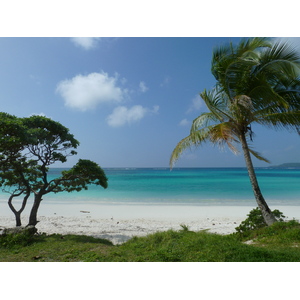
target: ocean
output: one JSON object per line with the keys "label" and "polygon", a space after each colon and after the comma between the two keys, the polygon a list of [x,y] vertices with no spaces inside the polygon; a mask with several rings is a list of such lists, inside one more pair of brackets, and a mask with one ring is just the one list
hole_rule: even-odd
{"label": "ocean", "polygon": [[[90,186],[89,190],[85,191],[68,193],[49,194],[44,196],[44,200],[48,202],[67,202],[71,201],[82,202],[93,202],[109,204],[174,204],[197,205],[255,205],[255,201],[246,168],[176,168],[171,171],[167,168],[106,168],[105,172],[108,178],[108,187],[106,190],[101,187]],[[256,172],[259,184],[266,200],[269,205],[300,205],[300,169],[285,169],[257,168]],[[59,176],[62,169],[51,169],[49,174],[51,179]],[[1,198],[7,198],[7,194],[2,194]]]}

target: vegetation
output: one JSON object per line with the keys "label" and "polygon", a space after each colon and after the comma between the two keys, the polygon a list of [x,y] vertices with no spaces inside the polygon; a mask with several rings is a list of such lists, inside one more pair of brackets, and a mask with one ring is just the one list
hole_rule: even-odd
{"label": "vegetation", "polygon": [[273,213],[279,221],[270,226],[265,224],[260,210],[256,208],[251,211],[245,221],[237,228],[235,233],[228,235],[221,235],[209,233],[205,230],[197,232],[190,231],[188,225],[181,224],[181,230],[177,231],[171,230],[164,232],[159,232],[143,237],[135,237],[121,245],[114,246],[110,241],[82,235],[36,234],[36,227],[8,229],[0,237],[0,261],[74,262],[78,261],[91,262],[249,262],[264,261],[293,262],[300,261],[300,223],[294,220],[286,222],[282,213],[276,209]]}
{"label": "vegetation", "polygon": [[[35,234],[30,230],[21,230],[15,233],[5,232],[0,237],[0,261],[56,261],[114,262],[112,261],[137,262],[252,262],[264,261],[293,262],[300,261],[300,224],[294,220],[285,223],[283,214],[277,210],[271,212],[259,188],[252,161],[251,155],[261,160],[268,161],[249,146],[254,134],[251,125],[255,123],[277,129],[284,128],[299,131],[300,122],[299,79],[300,56],[287,45],[272,43],[267,39],[261,38],[245,39],[236,46],[232,45],[221,47],[213,53],[212,72],[217,81],[212,91],[203,91],[200,95],[209,109],[209,113],[204,113],[194,120],[189,136],[180,141],[172,153],[170,163],[172,167],[184,150],[192,146],[198,146],[208,141],[222,146],[226,144],[234,153],[238,152],[238,144],[242,148],[254,194],[259,208],[250,212],[247,219],[238,227],[236,233],[224,236],[203,231],[197,232],[190,231],[188,226],[182,223],[180,231],[159,232],[143,237],[135,237],[121,245],[115,246],[109,241],[81,235]],[[75,150],[79,143],[65,126],[46,117],[36,116],[21,119],[1,112],[0,117],[0,186],[10,194],[8,203],[16,218],[16,225],[21,226],[21,215],[31,194],[35,195],[28,224],[34,227],[37,223],[37,213],[43,196],[51,192],[57,193],[63,191],[80,191],[92,183],[107,188],[107,179],[102,169],[95,163],[88,160],[81,160],[70,170],[62,172],[60,177],[52,180],[48,179],[49,166],[57,162],[66,163],[67,157],[77,154]],[[23,197],[21,208],[17,210],[12,203],[16,197]]]}
{"label": "vegetation", "polygon": [[[75,191],[79,192],[83,189],[87,189],[89,184],[93,184],[107,188],[107,178],[103,170],[95,163],[89,160],[84,160],[80,159],[74,167],[67,171],[63,171],[60,177],[50,180],[48,177],[49,166],[58,162],[65,163],[68,157],[78,153],[74,150],[78,147],[79,143],[69,131],[69,129],[57,122],[42,116],[33,116],[26,118],[18,118],[5,113],[0,113],[0,185],[2,189],[10,194],[8,203],[16,218],[16,226],[21,226],[21,214],[26,206],[29,196],[34,194],[34,202],[30,213],[28,225],[36,226],[37,222],[37,213],[43,196],[51,192],[56,193],[63,191],[71,192]],[[18,211],[13,204],[13,198],[23,197],[21,208]]]}
{"label": "vegetation", "polygon": [[[246,220],[242,221],[240,225],[236,228],[237,233],[242,236],[247,236],[251,231],[255,229],[259,229],[267,226],[267,225],[263,217],[261,210],[258,207],[254,209],[250,211],[250,212],[247,216]],[[276,221],[283,222],[285,218],[285,217],[282,212],[281,213],[278,209],[272,211],[273,216],[276,218]]]}
{"label": "vegetation", "polygon": [[212,72],[217,82],[212,91],[203,91],[200,95],[209,110],[207,113],[203,113],[194,120],[189,135],[178,143],[171,156],[170,163],[171,168],[184,150],[193,146],[198,146],[208,142],[222,146],[227,145],[235,154],[239,153],[238,146],[241,146],[255,198],[266,224],[271,225],[276,221],[261,192],[256,176],[251,156],[252,155],[258,159],[268,162],[269,161],[249,146],[254,136],[251,125],[254,123],[276,129],[285,128],[299,132],[300,118],[300,55],[286,44],[273,43],[267,38],[251,38],[242,41],[236,46],[231,44],[217,49],[213,52],[212,67]]}
{"label": "vegetation", "polygon": [[171,230],[164,232],[159,232],[143,237],[135,237],[123,244],[115,246],[109,241],[81,235],[61,235],[57,234],[49,235],[43,234],[34,236],[23,233],[12,235],[8,234],[0,236],[0,261],[10,262],[15,261],[64,262],[74,262],[78,261],[91,262],[300,262],[300,224],[294,220],[287,222],[278,222],[272,225],[248,231],[247,235],[233,234],[224,236],[203,231],[197,232],[190,231],[186,225],[182,226],[183,230],[175,231]]}

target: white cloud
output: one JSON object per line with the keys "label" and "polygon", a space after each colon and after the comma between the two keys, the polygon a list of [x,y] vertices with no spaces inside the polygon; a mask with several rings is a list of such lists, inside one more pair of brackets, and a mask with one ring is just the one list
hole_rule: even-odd
{"label": "white cloud", "polygon": [[145,117],[146,114],[153,113],[157,113],[159,109],[159,106],[154,106],[152,110],[144,107],[140,105],[136,105],[129,108],[128,108],[124,106],[119,106],[114,109],[111,115],[109,115],[107,119],[107,123],[112,127],[118,127],[138,121]]}
{"label": "white cloud", "polygon": [[85,50],[89,50],[95,47],[100,39],[99,37],[74,37],[70,39],[72,40],[71,41],[77,46],[84,48]]}
{"label": "white cloud", "polygon": [[38,116],[47,117],[47,115],[42,112],[41,113],[37,113],[39,114],[35,113],[34,113],[29,116]]}
{"label": "white cloud", "polygon": [[127,83],[127,79],[126,78],[122,78],[120,81],[122,85],[125,85]]}
{"label": "white cloud", "polygon": [[178,124],[181,126],[187,126],[191,123],[186,119],[185,119],[181,120],[182,121]]}
{"label": "white cloud", "polygon": [[169,76],[165,76],[164,80],[163,81],[160,85],[161,87],[168,86],[171,81],[171,77]]}
{"label": "white cloud", "polygon": [[114,109],[112,114],[108,116],[107,121],[110,126],[115,127],[119,127],[125,125],[126,123],[130,123],[135,122],[142,119],[145,115],[147,111],[147,109],[139,105],[137,105],[128,109],[127,107],[123,106],[119,106]]}
{"label": "white cloud", "polygon": [[139,85],[140,91],[144,93],[149,89],[146,85],[145,82],[141,81]]}
{"label": "white cloud", "polygon": [[192,99],[192,103],[187,111],[187,113],[188,113],[192,112],[196,110],[200,110],[202,108],[203,104],[202,100],[199,95],[197,95]]}
{"label": "white cloud", "polygon": [[99,73],[92,73],[85,76],[81,75],[77,75],[71,79],[67,79],[60,82],[57,87],[56,91],[61,95],[64,100],[66,106],[84,111],[88,110],[93,109],[98,105],[104,103],[118,103],[122,101],[127,92],[127,89],[122,89],[117,86],[118,76],[119,75],[115,75],[115,77],[111,77],[106,73],[103,72]]}
{"label": "white cloud", "polygon": [[150,112],[155,114],[158,113],[159,109],[159,107],[160,106],[157,105],[153,106],[153,110],[150,111]]}

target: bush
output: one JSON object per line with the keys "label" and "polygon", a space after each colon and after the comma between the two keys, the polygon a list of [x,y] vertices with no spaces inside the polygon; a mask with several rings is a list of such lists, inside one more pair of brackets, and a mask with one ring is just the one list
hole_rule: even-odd
{"label": "bush", "polygon": [[34,231],[30,228],[17,228],[16,227],[15,231],[12,229],[8,229],[1,235],[0,236],[0,247],[3,248],[23,247],[32,244],[35,240],[35,235],[36,231]]}
{"label": "bush", "polygon": [[[235,228],[238,234],[244,235],[246,233],[252,230],[258,229],[261,228],[268,226],[267,225],[264,220],[261,210],[257,207],[249,212],[248,216],[245,220],[241,222],[240,226],[239,226]],[[278,222],[283,222],[286,217],[283,214],[283,213],[276,209],[276,210],[271,211]]]}

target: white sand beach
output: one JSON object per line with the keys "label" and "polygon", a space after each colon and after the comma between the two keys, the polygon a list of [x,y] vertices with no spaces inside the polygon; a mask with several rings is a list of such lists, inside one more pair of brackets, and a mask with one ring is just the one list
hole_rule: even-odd
{"label": "white sand beach", "polygon": [[[227,234],[234,232],[236,227],[246,218],[249,211],[255,207],[245,206],[213,206],[179,205],[139,205],[133,204],[123,205],[117,204],[79,203],[66,203],[58,204],[42,203],[38,215],[39,222],[37,226],[39,232],[44,232],[48,234],[56,233],[63,234],[82,234],[111,240],[115,244],[119,244],[124,242],[135,236],[142,236],[159,231],[165,231],[171,229],[177,230],[181,229],[181,224],[188,226],[190,230],[194,231],[207,230],[214,233]],[[7,227],[15,227],[15,222],[13,214],[7,206],[7,203],[0,202],[0,229]],[[300,206],[282,206],[278,207],[271,207],[271,209],[280,209],[288,219],[300,219]],[[26,210],[22,218],[22,222],[25,226],[28,221],[28,213]]]}

